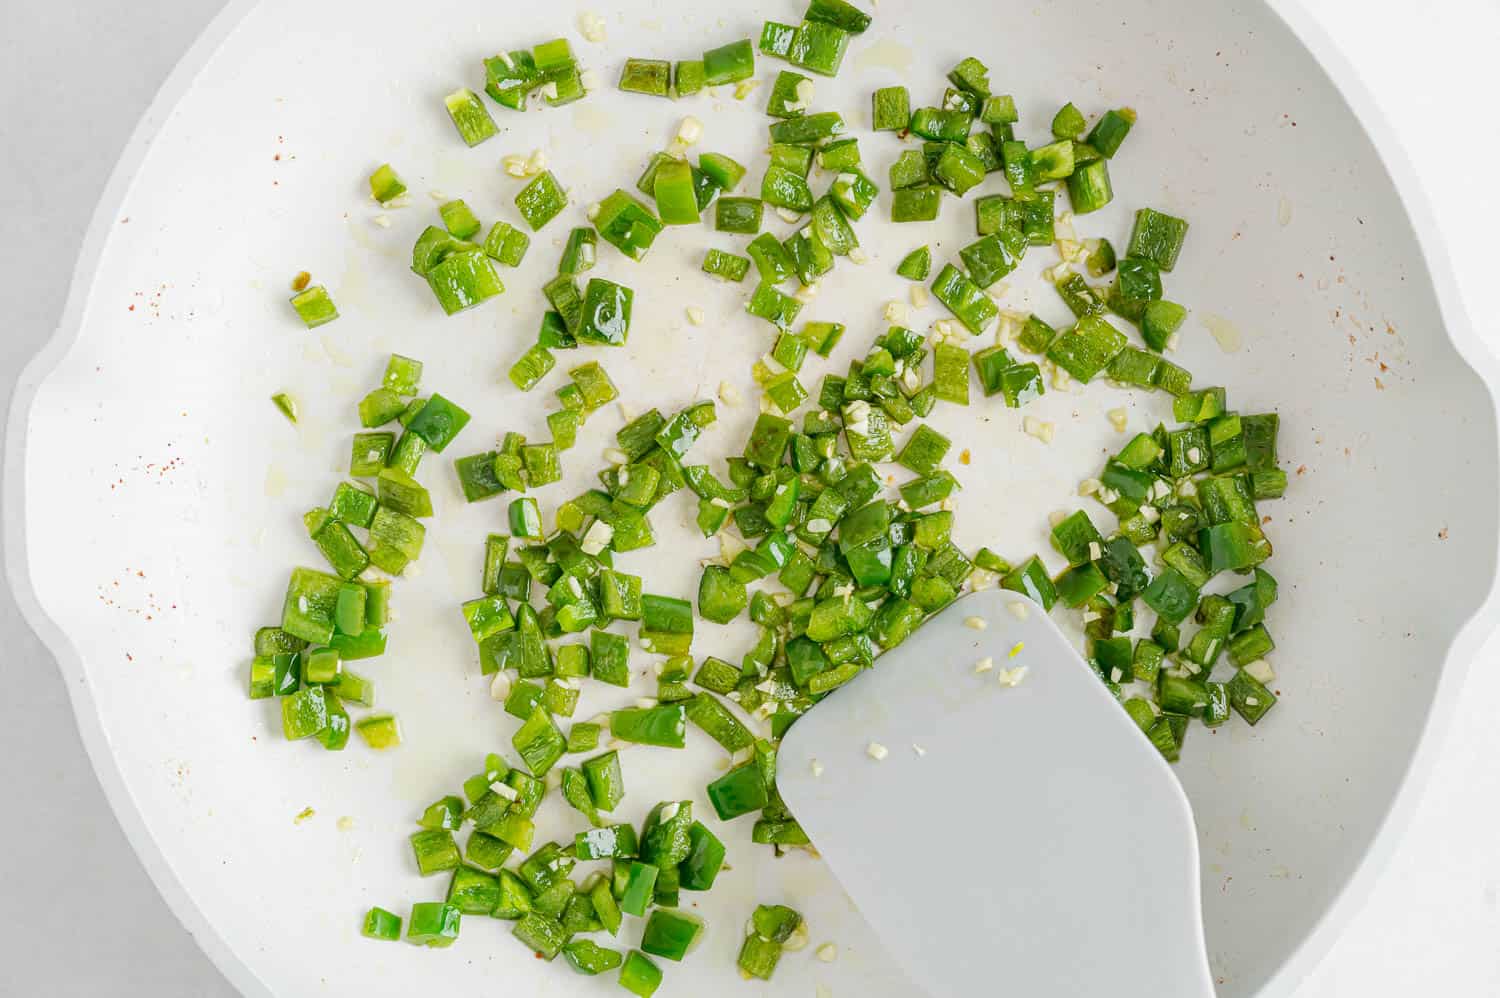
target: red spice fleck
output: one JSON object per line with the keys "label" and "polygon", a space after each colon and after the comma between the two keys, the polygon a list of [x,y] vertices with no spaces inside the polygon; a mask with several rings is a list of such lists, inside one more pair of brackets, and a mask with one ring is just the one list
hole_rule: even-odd
{"label": "red spice fleck", "polygon": [[128,307],[128,311],[132,311],[132,313],[135,309],[135,305],[131,303]]}
{"label": "red spice fleck", "polygon": [[127,660],[133,662],[133,657],[128,651],[125,655]]}

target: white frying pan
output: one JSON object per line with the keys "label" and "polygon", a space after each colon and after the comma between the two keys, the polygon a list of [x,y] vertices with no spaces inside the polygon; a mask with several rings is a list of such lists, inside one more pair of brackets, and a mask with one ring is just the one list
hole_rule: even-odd
{"label": "white frying pan", "polygon": [[[432,985],[551,996],[614,990],[529,958],[500,925],[470,919],[458,947],[443,954],[359,939],[359,915],[372,903],[400,910],[443,889],[413,874],[405,840],[417,813],[509,741],[511,723],[489,700],[453,606],[476,591],[482,535],[499,521],[497,505],[465,506],[441,463],[424,469],[441,506],[419,577],[399,587],[390,651],[369,670],[407,730],[400,752],[323,754],[281,741],[268,706],[245,700],[242,675],[253,628],[275,620],[287,568],[316,562],[298,518],[337,482],[358,399],[393,349],[427,361],[427,384],[473,410],[470,443],[510,428],[541,435],[541,406],[501,380],[540,320],[537,289],[584,204],[633,179],[686,112],[705,121],[704,145],[756,163],[765,94],[671,103],[607,92],[570,109],[498,118],[505,132],[473,151],[459,145],[440,106],[444,92],[479,82],[482,56],[567,33],[608,84],[627,55],[682,59],[800,9],[663,2],[606,8],[607,44],[582,43],[573,5],[362,2],[233,4],[175,73],[130,148],[95,219],[62,328],[22,379],[8,441],[5,511],[11,583],[68,675],[86,741],[123,824],[167,899],[229,977],[248,994],[394,993]],[[1275,610],[1283,702],[1261,727],[1195,733],[1177,770],[1198,819],[1209,961],[1223,996],[1285,995],[1370,884],[1427,766],[1426,735],[1444,719],[1494,574],[1495,417],[1474,338],[1417,239],[1430,234],[1387,173],[1383,126],[1374,142],[1344,99],[1351,83],[1297,11],[1168,0],[1065,1],[1031,9],[956,0],[941,4],[884,3],[836,82],[818,81],[818,100],[861,118],[872,87],[904,82],[919,102],[938,96],[945,68],[969,53],[988,61],[1037,136],[1064,99],[1091,111],[1129,104],[1142,115],[1114,172],[1116,203],[1079,228],[1123,242],[1133,208],[1150,203],[1191,219],[1190,245],[1170,284],[1192,310],[1180,357],[1205,383],[1225,383],[1240,406],[1281,411],[1284,459],[1301,472],[1272,514],[1283,600]],[[1103,411],[1126,404],[1134,428],[1164,416],[1164,401],[1093,386],[1086,395],[1050,394],[1031,411],[1059,425],[1051,448],[1022,435],[1016,413],[993,407],[941,411],[935,423],[975,455],[964,471],[956,539],[1018,554],[1045,547],[1046,517],[1118,442]],[[738,313],[739,293],[693,273],[703,246],[730,243],[698,231],[671,233],[641,267],[604,255],[603,271],[638,290],[631,349],[602,359],[634,407],[674,408],[747,371],[767,345],[764,326]],[[724,828],[734,868],[702,905],[711,927],[702,949],[669,976],[672,995],[742,987],[732,967],[743,921],[755,901],[785,901],[806,913],[815,939],[840,945],[837,963],[789,956],[763,993],[901,994],[882,949],[822,866],[802,854],[778,860],[751,846],[742,823]],[[444,320],[402,260],[433,207],[428,191],[465,196],[484,219],[515,216],[499,156],[542,147],[578,203],[541,238],[499,302]],[[838,366],[875,331],[899,255],[923,240],[950,254],[971,231],[970,208],[953,205],[928,229],[864,226],[871,266],[841,269],[807,314],[851,326]],[[659,798],[694,795],[717,771],[714,753],[698,742],[686,753],[628,752],[630,819]],[[632,561],[658,591],[690,594],[706,544],[692,534],[685,507],[679,524],[660,514],[662,545]],[[304,268],[332,290],[344,317],[308,334],[286,307],[288,279]],[[413,183],[413,203],[380,229],[362,186],[369,170],[388,159]],[[585,432],[558,498],[577,490],[616,427],[599,418]],[[716,456],[739,444],[752,413],[728,409],[703,445]],[[1012,292],[1016,305],[1061,318],[1031,264]],[[304,422],[293,430],[266,400],[282,389],[302,399]],[[894,138],[861,139],[877,173],[896,155]],[[739,652],[743,633],[700,638],[700,652]],[[704,308],[709,324],[689,326],[684,307]],[[1200,321],[1219,316],[1223,347]]]}

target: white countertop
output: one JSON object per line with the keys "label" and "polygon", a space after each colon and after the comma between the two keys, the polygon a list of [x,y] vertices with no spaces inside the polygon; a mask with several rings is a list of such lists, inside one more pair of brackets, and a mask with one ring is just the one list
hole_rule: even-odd
{"label": "white countertop", "polygon": [[[126,845],[85,758],[60,676],[4,591],[0,591],[0,639],[6,694],[0,701],[0,790],[8,819],[0,827],[0,993],[11,995],[230,995],[234,993],[175,921]],[[84,227],[117,155],[164,76],[221,4],[202,0],[157,0],[147,5],[116,5],[94,0],[7,4],[0,39],[0,209],[8,236],[0,246],[0,413],[8,406],[13,377],[58,321]],[[1500,995],[1500,728],[1493,719],[1500,696],[1500,640],[1491,640],[1475,664],[1431,783],[1408,832],[1368,903],[1299,992],[1299,998],[1377,998],[1426,994],[1454,997]],[[1500,5],[1491,0],[1440,0],[1417,7],[1352,0],[1305,0],[1354,65],[1402,141],[1424,184],[1477,330],[1500,349],[1489,281],[1500,224],[1500,183],[1491,177],[1500,147],[1491,94],[1500,47]]]}

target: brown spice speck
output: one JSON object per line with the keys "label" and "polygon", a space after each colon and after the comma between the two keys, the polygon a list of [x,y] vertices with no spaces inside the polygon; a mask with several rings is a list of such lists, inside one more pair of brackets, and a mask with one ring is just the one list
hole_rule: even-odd
{"label": "brown spice speck", "polygon": [[1439,540],[1444,540],[1448,539],[1449,532],[1447,526],[1438,531],[1437,535]]}
{"label": "brown spice speck", "polygon": [[299,292],[305,290],[308,286],[312,277],[309,272],[303,271],[297,274],[294,278],[291,285],[292,290]]}

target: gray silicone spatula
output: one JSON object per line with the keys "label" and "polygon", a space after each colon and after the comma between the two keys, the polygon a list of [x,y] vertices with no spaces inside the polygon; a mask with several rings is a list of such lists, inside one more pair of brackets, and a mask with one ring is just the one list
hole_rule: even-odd
{"label": "gray silicone spatula", "polygon": [[915,984],[935,998],[1010,995],[1032,998],[1206,998],[1214,994],[1202,934],[1197,843],[1189,803],[1169,767],[1045,613],[1030,601],[1008,591],[983,591],[959,600],[792,726],[778,750],[778,785],[782,795],[858,908]]}

